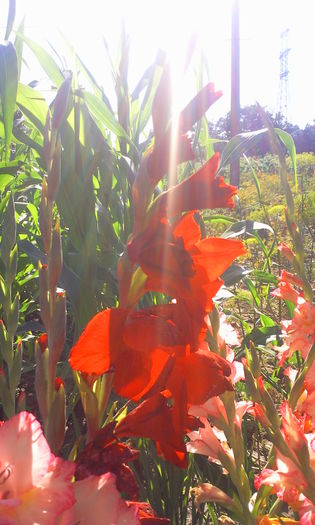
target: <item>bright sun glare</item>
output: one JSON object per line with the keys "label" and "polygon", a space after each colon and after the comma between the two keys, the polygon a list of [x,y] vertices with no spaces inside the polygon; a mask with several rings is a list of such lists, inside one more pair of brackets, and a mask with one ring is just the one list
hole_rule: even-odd
{"label": "bright sun glare", "polygon": [[[118,0],[114,2],[99,0],[80,1],[76,0],[56,0],[52,2],[40,0],[17,0],[17,20],[26,15],[25,33],[31,38],[42,43],[49,41],[59,51],[63,45],[58,29],[65,34],[79,55],[92,71],[107,93],[111,88],[111,74],[102,39],[106,38],[114,59],[117,53],[122,16],[131,42],[131,53],[129,77],[131,89],[135,86],[142,74],[155,57],[158,47],[168,51],[173,64],[177,86],[176,109],[186,103],[196,91],[196,71],[199,65],[196,56],[202,51],[207,60],[209,75],[203,78],[203,84],[210,80],[215,82],[217,88],[223,90],[224,95],[211,111],[211,118],[218,119],[229,110],[230,94],[230,40],[232,0],[223,0],[219,2],[212,0],[172,0],[156,2],[149,0]],[[280,32],[290,26],[290,53],[289,57],[291,110],[294,123],[311,122],[315,113],[310,114],[315,86],[315,73],[313,68],[305,68],[306,49],[314,49],[314,35],[312,25],[315,15],[315,2],[311,0],[300,0],[299,4],[291,0],[264,0],[239,0],[240,8],[241,56],[241,105],[252,104],[258,101],[272,110],[276,110],[279,85],[279,74]],[[192,35],[197,35],[197,50],[189,74],[182,77],[182,62]],[[33,80],[25,67],[24,73],[26,81]],[[71,59],[65,54],[67,63],[71,68]]]}

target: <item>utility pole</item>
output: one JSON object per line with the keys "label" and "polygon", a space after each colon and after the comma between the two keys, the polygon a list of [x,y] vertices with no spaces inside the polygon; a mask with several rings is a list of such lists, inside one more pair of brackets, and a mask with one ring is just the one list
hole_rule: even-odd
{"label": "utility pole", "polygon": [[[233,0],[232,13],[231,45],[231,137],[232,137],[240,132],[240,45],[239,22],[239,0]],[[240,160],[238,158],[231,162],[230,169],[230,183],[238,187],[240,183]]]}
{"label": "utility pole", "polygon": [[281,33],[281,50],[279,58],[280,58],[280,78],[279,82],[278,105],[278,112],[284,116],[286,124],[288,122],[289,112],[289,76],[288,61],[288,57],[290,50],[288,44],[289,34],[289,30],[288,28]]}

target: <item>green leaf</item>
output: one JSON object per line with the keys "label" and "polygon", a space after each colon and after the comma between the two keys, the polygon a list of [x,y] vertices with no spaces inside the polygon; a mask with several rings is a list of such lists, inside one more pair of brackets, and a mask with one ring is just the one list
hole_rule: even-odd
{"label": "green leaf", "polygon": [[260,203],[262,199],[262,197],[260,183],[255,171],[253,168],[251,163],[245,154],[243,155],[250,169],[250,171],[254,180],[255,185],[257,190],[259,201]]}
{"label": "green leaf", "polygon": [[251,273],[251,270],[247,270],[243,267],[241,265],[233,264],[221,275],[221,277],[224,281],[224,285],[228,287],[233,285],[234,284],[235,284],[248,274]]}
{"label": "green leaf", "polygon": [[274,233],[273,229],[269,225],[255,221],[251,220],[243,220],[235,223],[226,230],[222,235],[223,238],[232,238],[237,237],[244,234],[252,234],[259,230],[265,230],[270,231],[273,235]]}
{"label": "green leaf", "polygon": [[237,222],[237,219],[228,216],[217,214],[208,216],[207,215],[203,216],[203,219],[205,223],[224,224],[232,224]]}
{"label": "green leaf", "polygon": [[294,179],[296,190],[298,187],[297,171],[296,160],[296,150],[294,141],[291,135],[283,130],[282,130],[278,128],[274,128],[275,133],[276,133],[286,147],[290,155],[294,172]]}
{"label": "green leaf", "polygon": [[20,35],[24,35],[24,31],[25,17],[24,17],[21,22],[18,28],[17,34],[14,43],[14,47],[16,51],[18,67],[18,80],[20,80],[21,68],[23,53],[23,40]]}
{"label": "green leaf", "polygon": [[[218,173],[228,165],[243,154],[249,151],[267,135],[271,132],[267,127],[260,130],[237,134],[227,144],[222,153]],[[285,146],[291,157],[294,171],[295,182],[296,188],[297,186],[296,154],[295,144],[290,134],[278,128],[274,128],[274,131]]]}
{"label": "green leaf", "polygon": [[4,174],[0,175],[0,191],[2,192],[6,187],[7,186],[11,184],[14,179],[14,176],[7,174]]}
{"label": "green leaf", "polygon": [[278,282],[278,278],[274,275],[270,273],[264,271],[258,270],[253,270],[252,274],[255,279],[256,280],[260,282],[265,284],[269,284],[271,283],[276,285]]}
{"label": "green leaf", "polygon": [[64,82],[64,77],[59,67],[55,61],[49,53],[43,48],[32,40],[19,33],[18,35],[27,45],[33,52],[38,60],[41,66],[50,79],[54,84],[57,88]]}
{"label": "green leaf", "polygon": [[241,133],[233,137],[227,144],[223,150],[218,171],[219,172],[244,153],[248,151],[253,148],[253,146],[260,142],[261,138],[268,133],[267,127],[263,129],[251,132]]}
{"label": "green leaf", "polygon": [[43,96],[37,91],[31,87],[23,84],[19,82],[18,86],[16,102],[20,109],[24,114],[35,126],[43,135],[47,114],[49,109],[47,104]]}
{"label": "green leaf", "polygon": [[277,336],[281,335],[281,327],[276,325],[270,326],[255,328],[245,337],[242,343],[242,347],[249,346],[251,340],[256,346],[260,345],[264,345],[271,340],[275,340]]}
{"label": "green leaf", "polygon": [[18,79],[18,69],[16,52],[11,42],[7,42],[0,45],[0,94],[2,106],[5,135],[5,158],[8,162],[10,153],[10,146],[15,108]]}
{"label": "green leaf", "polygon": [[84,92],[82,96],[93,119],[100,130],[103,134],[106,139],[107,137],[104,127],[108,130],[114,133],[117,137],[121,137],[126,139],[130,146],[134,154],[138,155],[136,148],[121,125],[117,121],[105,103],[92,93]]}
{"label": "green leaf", "polygon": [[248,288],[254,300],[257,307],[260,308],[261,304],[260,298],[258,294],[254,284],[252,280],[248,278],[247,278],[243,280],[245,281],[244,282]]}
{"label": "green leaf", "polygon": [[16,0],[9,0],[9,6],[7,22],[5,37],[5,40],[8,40],[9,37],[13,27],[15,17],[16,9]]}

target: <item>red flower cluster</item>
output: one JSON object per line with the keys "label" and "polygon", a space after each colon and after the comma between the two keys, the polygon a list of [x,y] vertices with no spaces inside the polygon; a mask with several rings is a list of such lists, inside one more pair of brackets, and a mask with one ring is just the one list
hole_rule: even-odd
{"label": "red flower cluster", "polygon": [[[168,170],[171,162],[177,164],[195,157],[186,133],[220,95],[210,83],[183,111],[175,127],[169,123],[169,105],[167,97],[168,70],[166,69],[157,92],[153,106],[154,146],[142,161],[133,189],[135,214],[134,227],[119,267],[120,293],[120,307],[103,310],[91,320],[71,352],[70,361],[72,368],[86,374],[100,375],[108,371],[114,371],[114,391],[123,397],[142,402],[115,427],[116,437],[140,436],[154,439],[159,454],[181,467],[185,467],[187,463],[184,435],[200,426],[196,419],[188,414],[189,405],[203,404],[210,397],[232,389],[230,364],[218,355],[200,346],[206,335],[205,315],[213,308],[212,300],[222,284],[221,275],[231,264],[235,258],[246,253],[241,241],[218,238],[201,238],[200,229],[194,217],[195,210],[205,208],[232,207],[236,188],[225,183],[222,177],[216,177],[219,159],[217,153],[197,172],[152,200],[155,186]],[[172,302],[139,309],[137,305],[139,298],[148,291],[160,292],[172,298]],[[172,152],[175,128],[175,156]]]}

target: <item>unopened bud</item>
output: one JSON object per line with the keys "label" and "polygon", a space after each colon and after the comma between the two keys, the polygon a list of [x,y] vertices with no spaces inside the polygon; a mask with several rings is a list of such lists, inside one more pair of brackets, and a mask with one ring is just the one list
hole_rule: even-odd
{"label": "unopened bud", "polygon": [[51,167],[48,171],[47,184],[47,199],[53,202],[56,198],[60,183],[61,171],[61,141],[59,136],[57,141],[55,150],[53,156]]}
{"label": "unopened bud", "polygon": [[294,259],[294,254],[292,250],[286,243],[283,242],[278,245],[278,249],[283,256],[290,262],[293,263]]}
{"label": "unopened bud", "polygon": [[51,325],[49,333],[49,367],[50,373],[51,375],[54,368],[55,368],[59,359],[64,345],[66,329],[66,297],[64,292],[57,295],[51,321]]}
{"label": "unopened bud", "polygon": [[51,236],[51,226],[52,228],[51,219],[51,215],[47,200],[47,183],[45,178],[43,178],[42,185],[41,201],[40,205],[39,216],[39,222],[40,230],[42,235],[45,251],[45,253],[48,254],[50,250]]}
{"label": "unopened bud", "polygon": [[51,247],[49,255],[48,263],[49,271],[49,290],[51,294],[55,294],[56,287],[61,274],[63,262],[62,250],[60,230],[60,223],[58,218],[52,233],[52,240]]}
{"label": "unopened bud", "polygon": [[39,348],[42,353],[47,349],[48,345],[48,338],[47,333],[43,333],[37,340],[37,345],[38,343]]}
{"label": "unopened bud", "polygon": [[56,383],[58,383],[58,389],[55,383],[55,390],[48,418],[48,423],[46,429],[46,436],[52,452],[54,454],[58,454],[64,440],[66,419],[65,408],[65,393],[64,384],[63,380],[59,377],[56,378]]}
{"label": "unopened bud", "polygon": [[64,117],[66,110],[70,91],[72,82],[72,75],[70,75],[61,85],[58,90],[54,103],[54,107],[52,121],[52,129],[58,129]]}
{"label": "unopened bud", "polygon": [[40,312],[41,318],[45,326],[46,330],[48,330],[50,326],[50,311],[49,294],[48,271],[48,265],[39,263],[39,283],[40,293],[39,297],[40,307]]}

